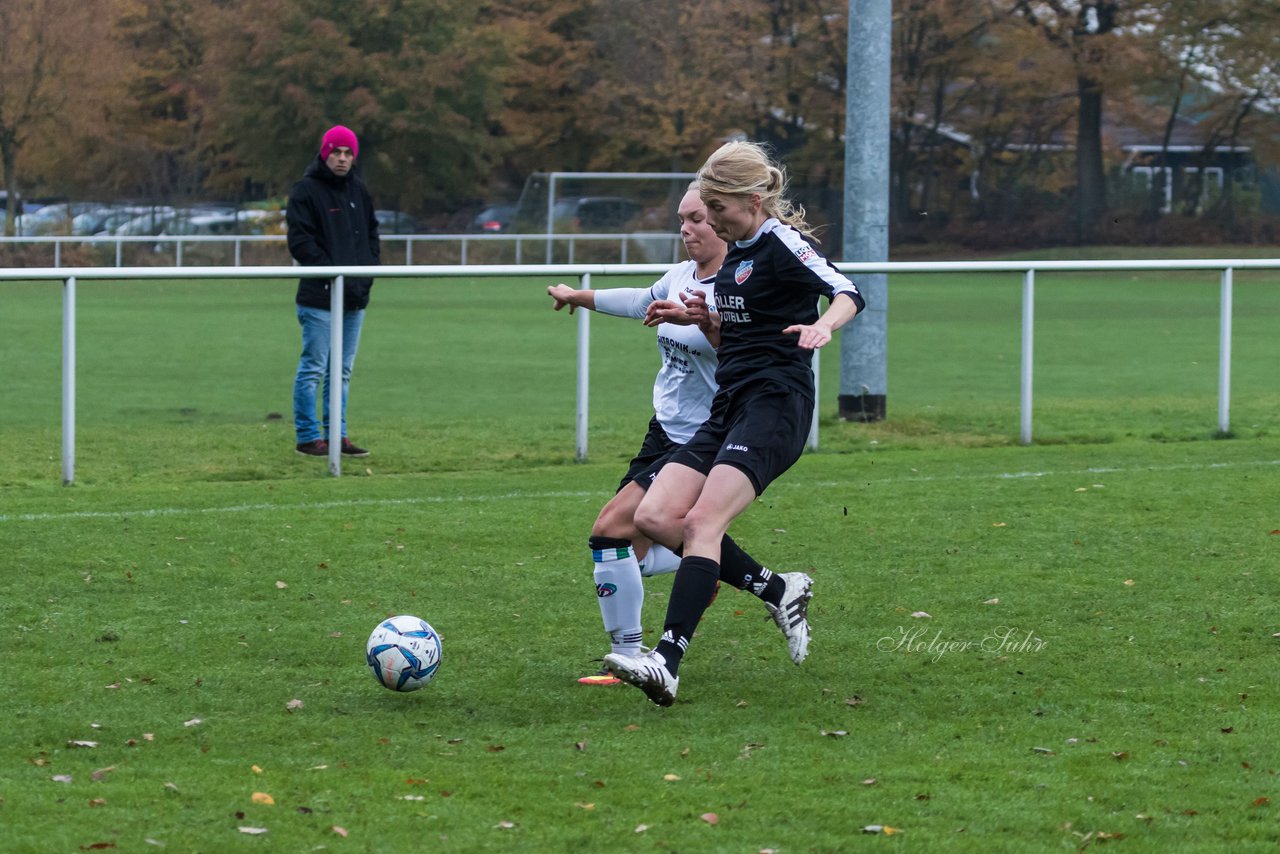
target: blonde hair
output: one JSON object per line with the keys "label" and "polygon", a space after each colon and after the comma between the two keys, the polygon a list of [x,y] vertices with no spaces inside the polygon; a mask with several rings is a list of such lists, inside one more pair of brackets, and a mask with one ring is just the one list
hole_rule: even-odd
{"label": "blonde hair", "polygon": [[708,195],[746,197],[756,193],[760,196],[764,214],[795,228],[807,237],[813,237],[813,230],[805,221],[805,210],[785,197],[788,181],[784,168],[773,160],[762,144],[745,141],[733,141],[723,145],[710,156],[698,172],[697,183],[704,198]]}

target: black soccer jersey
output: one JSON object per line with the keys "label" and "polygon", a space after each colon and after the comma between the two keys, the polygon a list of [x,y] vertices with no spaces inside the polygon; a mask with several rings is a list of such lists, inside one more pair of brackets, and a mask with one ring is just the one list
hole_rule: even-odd
{"label": "black soccer jersey", "polygon": [[840,272],[795,228],[770,217],[751,240],[733,242],[715,279],[715,299],[721,319],[721,341],[716,378],[722,392],[746,383],[772,379],[813,397],[812,351],[798,347],[796,334],[783,334],[782,330],[794,324],[810,325],[820,317],[818,298],[824,296],[831,300],[841,293],[854,300],[860,312],[866,305],[856,286]]}

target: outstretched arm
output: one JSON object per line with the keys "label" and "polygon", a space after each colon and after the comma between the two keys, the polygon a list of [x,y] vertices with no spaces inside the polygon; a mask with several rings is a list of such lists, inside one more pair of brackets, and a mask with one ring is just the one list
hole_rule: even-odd
{"label": "outstretched arm", "polygon": [[547,287],[547,291],[554,301],[553,309],[558,311],[567,306],[569,307],[569,313],[573,314],[579,307],[595,311],[595,291],[591,289],[575,289],[562,283]]}
{"label": "outstretched arm", "polygon": [[845,292],[837,293],[825,312],[811,325],[799,324],[790,326],[782,330],[784,334],[798,334],[799,338],[797,345],[803,349],[816,350],[829,343],[834,332],[856,316],[858,310],[856,301]]}

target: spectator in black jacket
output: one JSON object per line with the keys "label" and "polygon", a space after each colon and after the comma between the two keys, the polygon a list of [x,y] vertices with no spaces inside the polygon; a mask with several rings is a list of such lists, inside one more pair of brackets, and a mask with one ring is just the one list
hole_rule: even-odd
{"label": "spectator in black jacket", "polygon": [[[287,209],[288,244],[291,255],[303,266],[378,265],[380,257],[379,231],[370,194],[364,182],[353,173],[359,146],[355,133],[343,126],[332,127],[324,134],[319,154],[290,192]],[[298,454],[325,458],[329,452],[327,437],[329,433],[330,278],[304,278],[299,281],[296,298],[298,320],[302,329],[302,350],[294,385],[294,416]],[[373,279],[344,275],[341,413],[341,453],[362,458],[370,453],[347,438],[346,408],[349,383]],[[323,378],[323,422],[317,418],[317,392]]]}

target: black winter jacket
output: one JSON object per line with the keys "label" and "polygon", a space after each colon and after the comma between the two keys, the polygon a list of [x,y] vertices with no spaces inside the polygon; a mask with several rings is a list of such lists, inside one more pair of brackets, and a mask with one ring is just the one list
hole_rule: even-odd
{"label": "black winter jacket", "polygon": [[[378,265],[380,261],[380,239],[371,197],[364,182],[352,174],[337,177],[318,156],[291,190],[286,213],[289,252],[300,264],[306,266],[341,265]],[[299,282],[296,298],[297,304],[326,310],[330,309],[330,283],[329,279],[303,278]],[[368,305],[372,279],[348,276],[344,278],[344,311],[361,310]]]}

